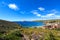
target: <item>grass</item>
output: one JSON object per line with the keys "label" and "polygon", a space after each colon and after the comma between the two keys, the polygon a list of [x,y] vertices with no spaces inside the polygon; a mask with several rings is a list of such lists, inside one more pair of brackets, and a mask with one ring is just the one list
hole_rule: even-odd
{"label": "grass", "polygon": [[[55,29],[53,30],[46,29],[36,28],[22,28],[20,29],[12,30],[8,32],[5,34],[0,34],[0,39],[9,40],[22,40],[21,34],[27,35],[31,40],[32,36],[31,36],[34,32],[37,36],[38,35],[42,36],[40,38],[40,40],[44,39],[45,40],[60,40],[60,29],[59,31]],[[8,34],[8,35],[7,36],[7,34]],[[4,35],[5,35],[5,36],[4,37]],[[14,37],[14,38],[13,39],[13,37]]]}
{"label": "grass", "polygon": [[25,28],[23,29],[23,33],[24,33],[29,36],[32,37],[30,36],[34,33],[36,33],[36,35],[40,35],[41,33],[42,38],[40,39],[49,40],[60,40],[60,29],[59,31],[57,30],[51,30],[47,29],[35,28],[27,28],[29,29]]}
{"label": "grass", "polygon": [[19,25],[18,24],[6,21],[2,21],[1,19],[0,24],[0,40],[22,40],[22,38],[25,34],[28,38],[29,36],[29,39],[32,39],[33,36],[32,35],[33,33],[35,37],[36,34],[38,38],[39,35],[39,40],[60,40],[60,29],[51,29],[53,30],[48,29],[36,28],[37,27],[33,28],[23,28]]}

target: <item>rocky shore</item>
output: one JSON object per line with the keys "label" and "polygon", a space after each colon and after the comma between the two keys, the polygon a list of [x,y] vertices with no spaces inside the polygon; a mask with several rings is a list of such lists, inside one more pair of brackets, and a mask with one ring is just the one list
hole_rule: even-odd
{"label": "rocky shore", "polygon": [[56,29],[60,28],[60,23],[48,23],[42,27],[40,28],[45,29],[55,29],[56,27]]}

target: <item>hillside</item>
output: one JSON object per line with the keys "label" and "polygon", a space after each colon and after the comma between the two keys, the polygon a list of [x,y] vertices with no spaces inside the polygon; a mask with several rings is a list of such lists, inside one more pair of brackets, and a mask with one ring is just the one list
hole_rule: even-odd
{"label": "hillside", "polygon": [[[0,20],[0,40],[18,40],[19,39],[20,40],[21,39],[21,35],[23,34],[20,33],[21,25],[19,25],[16,23],[3,20]],[[13,39],[13,37],[14,37],[14,38]]]}
{"label": "hillside", "polygon": [[20,28],[21,26],[16,23],[3,20],[0,20],[0,31],[5,30],[11,30]]}
{"label": "hillside", "polygon": [[0,20],[0,40],[60,40],[60,30],[56,29],[48,29],[36,28],[22,28],[21,25],[19,25],[16,23],[3,20]]}

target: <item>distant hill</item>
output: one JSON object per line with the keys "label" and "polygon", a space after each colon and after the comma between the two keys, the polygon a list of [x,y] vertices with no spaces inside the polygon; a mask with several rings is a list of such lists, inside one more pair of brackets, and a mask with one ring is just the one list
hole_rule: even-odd
{"label": "distant hill", "polygon": [[35,22],[40,22],[49,23],[60,22],[60,19],[52,19],[50,20],[35,20]]}
{"label": "distant hill", "polygon": [[0,20],[0,31],[5,31],[17,29],[22,27],[16,23],[3,20]]}

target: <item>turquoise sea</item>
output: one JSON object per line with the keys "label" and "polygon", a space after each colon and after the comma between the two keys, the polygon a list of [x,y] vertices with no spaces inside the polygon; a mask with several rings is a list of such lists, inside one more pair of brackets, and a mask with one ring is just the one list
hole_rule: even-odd
{"label": "turquoise sea", "polygon": [[15,22],[18,24],[22,26],[23,27],[36,27],[43,26],[45,24],[42,22],[36,22],[27,21],[23,22]]}

